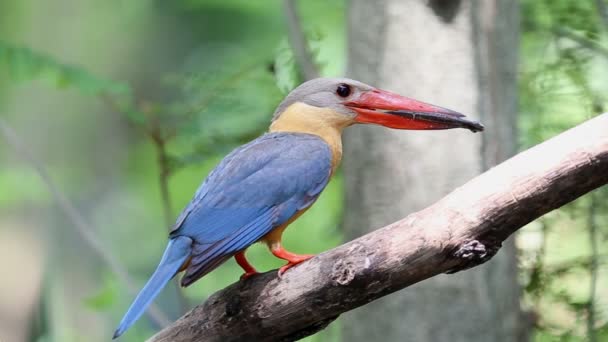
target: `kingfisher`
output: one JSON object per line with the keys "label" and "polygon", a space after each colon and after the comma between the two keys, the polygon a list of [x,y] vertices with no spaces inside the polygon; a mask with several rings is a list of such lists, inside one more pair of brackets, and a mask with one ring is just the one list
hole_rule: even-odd
{"label": "kingfisher", "polygon": [[421,130],[438,130],[454,128],[465,128],[475,132],[484,130],[482,125],[457,112],[418,101],[347,78],[318,78],[306,82],[294,89],[276,108],[268,132],[231,152],[212,170],[177,219],[169,235],[169,242],[157,268],[131,305],[114,334],[114,339],[125,332],[141,315],[166,284],[181,271],[185,272],[180,284],[185,287],[196,281],[233,256],[244,271],[241,279],[255,275],[258,271],[246,260],[245,251],[249,246],[259,241],[265,243],[273,255],[288,262],[278,270],[279,277],[290,268],[313,257],[289,252],[282,246],[281,239],[285,228],[312,206],[335,173],[342,158],[342,131],[353,124],[375,124],[396,129]]}

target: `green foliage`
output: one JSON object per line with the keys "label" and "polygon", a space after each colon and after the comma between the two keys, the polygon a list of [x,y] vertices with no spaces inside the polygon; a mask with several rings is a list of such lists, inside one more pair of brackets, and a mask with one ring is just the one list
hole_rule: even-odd
{"label": "green foliage", "polygon": [[112,104],[118,110],[124,113],[134,123],[143,124],[144,118],[142,114],[134,108],[134,102],[131,88],[127,83],[110,80],[98,76],[81,67],[62,63],[47,55],[29,48],[9,44],[0,40],[0,78],[5,74],[13,83],[22,83],[28,81],[40,80],[59,89],[74,88],[86,95],[96,96]]}
{"label": "green foliage", "polygon": [[[608,64],[607,41],[608,24],[601,21],[595,1],[553,0],[527,0],[522,2],[523,18],[522,57],[520,81],[520,144],[523,148],[537,144],[595,115],[605,111],[608,106],[608,78],[606,74]],[[602,290],[607,287],[603,276],[607,271],[608,260],[606,255],[608,218],[605,214],[608,210],[608,191],[601,189],[542,218],[523,232],[519,237],[523,242],[522,263],[524,274],[526,300],[538,317],[534,341],[581,341],[591,339],[593,334],[600,342],[608,320],[608,293]],[[539,240],[536,248],[525,247],[525,239]],[[599,251],[591,248],[592,240],[599,245]],[[587,329],[590,325],[594,326],[594,330]]]}
{"label": "green foliage", "polygon": [[58,88],[64,88],[73,87],[88,95],[102,95],[106,94],[115,95],[122,95],[130,91],[129,87],[124,83],[112,81],[98,77],[92,74],[85,69],[74,66],[63,64],[48,56],[25,47],[16,46],[0,41],[0,72],[6,73],[14,82],[20,82],[41,79]]}
{"label": "green foliage", "polygon": [[522,42],[523,55],[521,68],[520,91],[522,114],[520,121],[523,131],[521,135],[524,148],[536,144],[559,132],[604,110],[608,100],[605,94],[608,85],[605,77],[594,77],[593,73],[606,64],[608,56],[603,54],[602,45],[606,39],[599,36],[602,25],[593,1],[549,0],[529,0],[522,2],[524,31]]}
{"label": "green foliage", "polygon": [[[200,162],[219,153],[225,153],[228,148],[252,139],[261,133],[268,125],[270,116],[276,104],[282,97],[271,69],[272,60],[263,55],[258,57],[250,56],[245,64],[241,62],[247,51],[230,44],[209,43],[192,53],[183,73],[172,75],[166,79],[166,83],[180,90],[180,97],[167,106],[166,114],[169,119],[164,124],[173,125],[178,149],[184,150],[182,155],[172,157],[173,166],[178,167]],[[201,64],[204,55],[206,63]]]}
{"label": "green foliage", "polygon": [[[173,169],[193,163],[198,163],[237,144],[251,139],[259,134],[268,121],[268,114],[281,96],[272,72],[263,59],[254,60],[236,70],[234,66],[239,64],[239,59],[229,60],[235,56],[243,56],[246,52],[235,50],[232,44],[212,44],[201,50],[207,60],[205,64],[197,63],[199,57],[196,52],[192,54],[191,61],[184,66],[188,72],[166,76],[166,85],[180,89],[182,94],[177,100],[166,103],[151,102],[132,98],[132,90],[126,83],[113,81],[99,77],[82,68],[61,63],[46,55],[27,48],[14,46],[0,41],[0,72],[5,72],[13,82],[19,83],[38,79],[60,89],[74,88],[88,95],[94,95],[120,113],[133,124],[140,127],[154,142],[164,144],[178,136],[182,145],[192,146],[192,150],[178,155],[167,156]],[[279,71],[289,67],[284,65],[290,62],[294,69],[293,61],[280,61]]]}
{"label": "green foliage", "polygon": [[597,36],[600,29],[599,17],[597,14],[597,9],[593,1],[583,1],[561,0],[553,1],[547,0],[532,1],[528,0],[522,2],[523,22],[523,28],[528,32],[532,31],[552,29],[556,25],[570,28],[575,30],[584,32],[588,37],[593,37]]}

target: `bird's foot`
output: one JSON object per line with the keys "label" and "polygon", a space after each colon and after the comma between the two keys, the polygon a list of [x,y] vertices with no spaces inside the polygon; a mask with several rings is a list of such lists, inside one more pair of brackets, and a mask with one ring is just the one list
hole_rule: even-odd
{"label": "bird's foot", "polygon": [[285,259],[289,261],[288,262],[287,264],[279,268],[278,273],[279,278],[282,278],[283,274],[289,269],[292,267],[297,265],[315,256],[313,255],[301,255],[291,254],[289,259]]}
{"label": "bird's foot", "polygon": [[254,268],[253,270],[243,273],[240,277],[241,280],[245,280],[248,279],[253,276],[259,274]]}
{"label": "bird's foot", "polygon": [[245,272],[245,273],[241,275],[240,279],[243,280],[247,279],[259,273],[247,260],[245,257],[244,251],[239,252],[235,254],[235,259],[239,266],[241,266]]}

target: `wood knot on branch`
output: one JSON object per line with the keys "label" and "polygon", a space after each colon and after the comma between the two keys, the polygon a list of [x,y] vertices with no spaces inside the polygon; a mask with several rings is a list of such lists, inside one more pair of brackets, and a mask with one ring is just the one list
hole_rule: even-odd
{"label": "wood knot on branch", "polygon": [[349,284],[355,277],[355,273],[356,273],[354,264],[350,262],[346,262],[342,260],[338,260],[334,265],[332,270],[331,277],[332,281],[337,284],[344,286]]}
{"label": "wood knot on branch", "polygon": [[454,254],[455,257],[465,259],[469,261],[477,260],[481,260],[485,259],[488,253],[484,244],[477,240],[470,240],[461,246]]}
{"label": "wood knot on branch", "polygon": [[477,266],[486,262],[492,258],[497,253],[501,246],[501,241],[495,240],[486,240],[484,244],[482,241],[473,239],[474,240],[467,240],[462,244],[459,247],[452,255],[454,257],[460,259],[461,263],[456,267],[445,272],[451,274]]}
{"label": "wood knot on branch", "polygon": [[330,275],[330,278],[333,284],[344,286],[351,284],[356,277],[358,272],[361,276],[363,271],[370,268],[374,252],[370,252],[365,246],[359,243],[353,243],[345,254],[351,257],[339,259],[333,263]]}

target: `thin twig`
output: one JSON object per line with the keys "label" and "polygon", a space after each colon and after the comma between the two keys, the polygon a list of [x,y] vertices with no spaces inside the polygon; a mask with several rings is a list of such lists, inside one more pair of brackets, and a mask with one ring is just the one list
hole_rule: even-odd
{"label": "thin twig", "polygon": [[[126,270],[119,262],[102,244],[94,232],[95,230],[89,222],[78,211],[68,198],[61,191],[55,184],[46,169],[42,162],[36,159],[16,132],[9,126],[7,122],[0,118],[0,133],[17,154],[33,168],[47,187],[59,207],[75,227],[77,232],[82,238],[101,259],[107,264],[110,269],[126,286],[131,293],[135,294],[137,290],[128,274]],[[147,313],[152,320],[160,327],[168,325],[170,320],[155,304],[148,309]]]}
{"label": "thin twig", "polygon": [[289,42],[292,48],[301,73],[305,80],[309,80],[319,77],[319,72],[315,64],[311,53],[307,43],[306,38],[302,29],[300,19],[296,7],[295,0],[284,0],[283,12],[287,23]]}
{"label": "thin twig", "polygon": [[[169,163],[169,157],[166,150],[166,141],[161,132],[160,127],[152,133],[148,133],[156,149],[157,155],[157,159],[159,170],[159,186],[163,211],[164,222],[167,229],[171,230],[172,224],[172,207],[169,188],[169,179],[171,175],[171,169]],[[181,313],[185,313],[190,307],[189,302],[183,291],[178,279],[176,278],[173,283],[178,301],[178,305]]]}
{"label": "thin twig", "polygon": [[165,145],[165,141],[162,140],[154,143],[157,153],[157,160],[159,168],[159,185],[163,210],[164,221],[165,225],[168,229],[171,229],[172,223],[172,205],[169,190],[169,179],[171,174],[171,170],[169,164],[169,158],[167,154]]}

